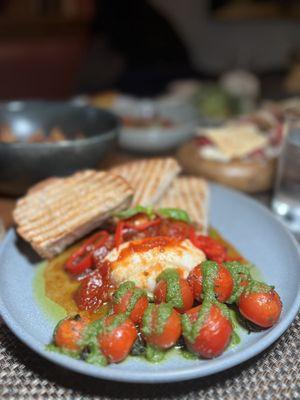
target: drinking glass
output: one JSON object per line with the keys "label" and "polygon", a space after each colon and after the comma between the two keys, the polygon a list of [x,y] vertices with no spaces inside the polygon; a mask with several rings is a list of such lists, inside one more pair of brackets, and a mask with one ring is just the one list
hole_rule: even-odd
{"label": "drinking glass", "polygon": [[300,240],[300,117],[297,118],[289,116],[286,120],[285,124],[286,134],[281,154],[278,163],[274,194],[272,205],[273,210],[278,216],[296,236]]}

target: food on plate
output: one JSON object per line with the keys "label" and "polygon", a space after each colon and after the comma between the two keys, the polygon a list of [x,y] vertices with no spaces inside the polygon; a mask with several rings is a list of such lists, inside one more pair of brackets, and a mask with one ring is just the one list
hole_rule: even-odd
{"label": "food on plate", "polygon": [[68,317],[59,322],[54,332],[53,337],[55,345],[66,350],[75,351],[80,350],[80,342],[82,339],[84,331],[88,324],[88,319],[80,316],[78,313],[76,316]]}
{"label": "food on plate", "polygon": [[181,320],[179,315],[173,308],[171,304],[167,303],[163,303],[156,305],[150,304],[144,314],[141,327],[141,331],[146,342],[148,344],[156,349],[168,349],[175,345],[181,334]]}
{"label": "food on plate", "polygon": [[192,289],[189,284],[187,280],[182,278],[178,270],[179,269],[169,268],[163,271],[156,279],[157,283],[154,292],[154,299],[155,303],[164,303],[166,302],[170,304],[174,307],[176,311],[182,313],[186,311],[192,307],[194,302],[194,295]]}
{"label": "food on plate", "polygon": [[[47,135],[42,129],[37,130],[26,136],[26,143],[50,143],[63,141],[70,140],[70,135],[66,135],[62,129],[58,127],[53,127]],[[11,127],[3,123],[0,127],[0,143],[11,143],[20,142],[20,137],[16,135]],[[72,140],[76,140],[85,138],[85,134],[82,132],[77,132],[72,136]],[[24,142],[24,140],[21,141]]]}
{"label": "food on plate", "polygon": [[270,119],[264,118],[262,114],[250,114],[237,121],[228,123],[220,127],[210,128],[202,128],[198,130],[198,136],[192,141],[185,144],[179,149],[178,156],[180,163],[187,172],[199,174],[202,176],[229,186],[248,192],[254,192],[266,190],[271,186],[273,179],[276,160],[280,150],[282,141],[282,126],[277,123],[273,124]]}
{"label": "food on plate", "polygon": [[267,143],[267,138],[259,132],[257,128],[251,124],[246,123],[244,124],[233,124],[222,127],[202,129],[198,132],[199,142],[199,151],[204,158],[205,158],[227,162],[236,159],[242,159],[252,155],[256,152],[266,147]]}
{"label": "food on plate", "polygon": [[[203,180],[195,178],[176,178],[180,168],[173,159],[155,159],[127,165],[122,170],[141,198],[148,199],[147,205],[132,204],[133,190],[123,177],[111,172],[84,171],[67,178],[52,178],[36,185],[17,204],[14,214],[19,233],[44,257],[56,257],[48,262],[44,272],[46,296],[66,310],[69,314],[55,328],[52,342],[47,349],[100,366],[121,362],[129,356],[139,356],[151,362],[162,361],[169,352],[174,350],[186,358],[211,358],[219,356],[232,344],[238,342],[237,319],[248,321],[248,326],[263,329],[273,326],[280,317],[282,306],[279,296],[273,287],[257,281],[252,277],[252,268],[242,256],[213,229],[207,230],[208,187]],[[66,247],[86,234],[90,235],[63,252]],[[141,178],[135,180],[135,174],[144,172],[146,182]],[[160,196],[164,197],[155,207],[150,202],[159,201]]]}
{"label": "food on plate", "polygon": [[243,292],[239,298],[238,304],[240,312],[245,318],[259,326],[267,328],[273,325],[278,319],[280,315],[281,311],[281,302],[279,297],[275,290],[271,287],[260,282],[252,282]]}
{"label": "food on plate", "polygon": [[[229,271],[219,262],[217,275],[214,281],[214,293],[219,302],[226,302],[230,297],[232,293],[234,285],[233,279]],[[189,275],[187,280],[193,292],[194,296],[197,301],[201,301],[203,293],[203,275],[202,268],[201,264],[193,269]]]}
{"label": "food on plate", "polygon": [[125,359],[128,355],[137,337],[137,330],[133,322],[123,314],[115,314],[104,317],[101,323],[101,328],[97,337],[98,345],[102,355],[106,358],[107,362],[113,363],[117,363]]}
{"label": "food on plate", "polygon": [[133,200],[133,205],[141,204],[144,206],[156,204],[162,196],[166,190],[171,184],[173,180],[179,173],[181,169],[176,160],[172,158],[151,158],[153,159],[148,159],[130,162],[113,168],[111,170],[112,172],[121,176],[128,181],[133,188],[135,192]]}
{"label": "food on plate", "polygon": [[184,278],[186,278],[191,269],[205,259],[204,253],[193,246],[189,239],[180,240],[175,237],[172,238],[164,236],[155,236],[153,237],[145,238],[128,241],[115,248],[108,254],[106,259],[109,261],[111,270],[111,278],[116,285],[118,285],[128,279],[134,282],[137,286],[150,292],[154,289],[157,276],[162,272],[167,265],[176,266]]}
{"label": "food on plate", "polygon": [[169,189],[165,193],[158,203],[158,207],[171,207],[179,209],[183,209],[187,212],[191,219],[201,231],[206,232],[208,227],[207,214],[208,216],[208,205],[209,199],[207,182],[203,179],[192,177],[182,176],[184,177],[178,177],[174,179]]}
{"label": "food on plate", "polygon": [[132,188],[123,178],[110,172],[86,170],[65,178],[53,178],[37,185],[35,190],[31,190],[22,198],[18,200],[13,214],[18,233],[29,242],[39,255],[46,258],[50,258],[63,251],[66,247],[98,227],[113,212],[122,210],[130,205],[133,194]]}
{"label": "food on plate", "polygon": [[141,323],[142,318],[146,309],[147,309],[149,303],[146,291],[145,291],[138,287],[131,281],[128,281],[121,284],[115,292],[113,296],[113,309],[114,313],[118,314],[123,313],[127,313],[132,322],[136,324]]}
{"label": "food on plate", "polygon": [[219,356],[227,347],[232,337],[233,327],[230,319],[230,315],[227,309],[223,309],[218,306],[203,303],[202,304],[189,310],[184,316],[182,321],[183,327],[183,335],[188,349],[193,353],[203,358],[213,358]]}
{"label": "food on plate", "polygon": [[[280,299],[274,288],[253,279],[250,265],[229,245],[218,237],[215,231],[210,230],[210,235],[204,235],[192,222],[186,210],[146,207],[140,206],[115,213],[106,231],[102,230],[87,239],[58,264],[58,268],[65,270],[67,281],[77,281],[78,285],[70,295],[77,307],[77,312],[82,316],[65,319],[59,324],[54,333],[53,343],[48,346],[50,350],[78,358],[95,365],[104,365],[121,362],[128,356],[139,356],[151,362],[162,361],[171,349],[176,349],[185,357],[213,358],[223,353],[230,344],[238,340],[235,312],[262,329],[270,327],[278,321],[282,307]],[[84,249],[84,257],[78,257]]]}

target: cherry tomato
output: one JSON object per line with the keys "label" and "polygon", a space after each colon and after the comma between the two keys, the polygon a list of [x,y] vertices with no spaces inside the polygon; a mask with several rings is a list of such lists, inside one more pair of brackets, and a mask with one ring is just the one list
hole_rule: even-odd
{"label": "cherry tomato", "polygon": [[65,267],[67,271],[75,275],[81,274],[86,270],[92,268],[93,264],[93,251],[101,247],[106,243],[109,238],[109,235],[107,231],[100,231],[87,239],[83,243],[78,249],[74,251],[65,263]]}
{"label": "cherry tomato", "polygon": [[[234,284],[233,279],[229,271],[223,266],[220,263],[218,266],[218,274],[215,280],[214,284],[214,288],[215,294],[219,302],[225,302],[231,295],[233,290]],[[188,281],[193,291],[195,299],[198,301],[201,301],[202,289],[202,274],[201,265],[198,265],[191,271],[188,277]]]}
{"label": "cherry tomato", "polygon": [[[147,309],[148,305],[148,299],[146,294],[142,296],[136,301],[136,302],[129,316],[133,323],[138,324],[140,324],[141,321],[145,311]],[[125,313],[128,309],[129,305],[135,289],[134,289],[127,291],[118,302],[114,301],[113,308],[115,314]]]}
{"label": "cherry tomato", "polygon": [[125,226],[125,222],[122,220],[120,221],[119,221],[116,227],[114,239],[115,239],[115,246],[118,247],[123,243],[123,230]]}
{"label": "cherry tomato", "polygon": [[85,329],[88,323],[88,319],[81,317],[78,315],[74,317],[69,317],[62,320],[57,326],[54,333],[54,341],[57,346],[68,350],[72,350],[76,351],[80,349],[79,343]]}
{"label": "cherry tomato", "polygon": [[151,227],[157,226],[161,223],[161,219],[159,218],[155,218],[157,219],[151,220],[147,219],[143,220],[132,221],[128,220],[125,221],[125,227],[131,229],[138,231],[143,231]]}
{"label": "cherry tomato", "polygon": [[[193,293],[188,283],[185,279],[179,278],[179,282],[183,306],[182,308],[175,308],[175,310],[181,313],[182,313],[191,308],[193,305],[194,300]],[[164,280],[160,280],[157,284],[154,291],[154,299],[155,303],[160,304],[158,303],[166,302],[167,290],[167,282]]]}
{"label": "cherry tomato", "polygon": [[194,228],[190,227],[189,237],[191,241],[194,245],[195,246],[203,251],[209,260],[211,260],[220,263],[226,260],[227,256],[227,251],[225,247],[212,238],[208,236],[202,235],[197,235]]}
{"label": "cherry tomato", "polygon": [[[186,344],[189,350],[198,355],[205,358],[211,358],[216,357],[222,353],[226,348],[230,341],[233,329],[231,323],[222,313],[218,306],[215,305],[211,305],[208,316],[201,327],[194,341],[190,341],[183,331],[183,334]],[[193,324],[197,319],[202,306],[200,305],[193,308],[185,313]]]}
{"label": "cherry tomato", "polygon": [[[100,349],[103,354],[109,361],[113,363],[117,363],[125,359],[128,355],[137,337],[137,331],[132,321],[128,318],[120,322],[115,328],[111,329],[104,329],[98,336],[98,342]],[[104,322],[104,326],[108,327],[115,322],[115,318],[119,317],[116,315],[112,315],[105,318]]]}
{"label": "cherry tomato", "polygon": [[105,302],[109,301],[113,289],[110,280],[109,281],[108,267],[103,266],[103,267],[96,270],[89,275],[85,278],[84,278],[76,292],[75,291],[74,299],[79,309],[80,310],[93,311],[97,311]]}
{"label": "cherry tomato", "polygon": [[162,219],[161,223],[159,227],[159,235],[163,236],[174,237],[183,240],[189,237],[190,225],[183,221],[179,221],[168,219]]}
{"label": "cherry tomato", "polygon": [[252,322],[257,325],[264,328],[268,328],[274,325],[278,320],[280,316],[282,308],[282,304],[279,296],[275,290],[270,290],[272,291],[259,293],[255,292],[249,293],[246,291],[240,296],[238,304],[240,312],[244,317]]}
{"label": "cherry tomato", "polygon": [[[147,343],[157,347],[161,349],[167,349],[173,346],[178,340],[181,334],[181,322],[179,314],[173,309],[171,305],[164,303],[159,304],[161,305],[152,305],[147,309],[142,321],[142,328],[141,330],[145,339]],[[165,322],[164,320],[163,326],[161,321],[159,321],[159,315],[160,311],[166,312],[170,315]]]}

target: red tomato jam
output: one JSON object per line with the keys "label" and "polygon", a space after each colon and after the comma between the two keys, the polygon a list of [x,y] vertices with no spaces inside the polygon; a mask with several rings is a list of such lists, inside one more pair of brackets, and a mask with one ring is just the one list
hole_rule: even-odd
{"label": "red tomato jam", "polygon": [[74,299],[79,310],[84,310],[94,312],[98,310],[101,306],[110,300],[114,288],[110,279],[109,263],[106,262],[98,265],[96,270],[89,275],[85,278],[83,280],[74,295]]}

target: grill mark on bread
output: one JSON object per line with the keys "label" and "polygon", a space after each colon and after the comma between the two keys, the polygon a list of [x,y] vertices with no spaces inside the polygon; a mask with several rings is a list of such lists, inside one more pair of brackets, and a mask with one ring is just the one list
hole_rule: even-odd
{"label": "grill mark on bread", "polygon": [[206,233],[208,222],[208,204],[209,190],[206,182],[202,179],[194,177],[179,177],[174,180],[169,190],[165,194],[158,204],[159,207],[163,207],[180,208],[186,211],[189,215],[192,221]]}
{"label": "grill mark on bread", "polygon": [[14,214],[14,218],[18,226],[17,230],[24,239],[30,242],[35,249],[41,256],[50,258],[60,252],[67,246],[99,226],[102,221],[111,215],[113,211],[121,210],[129,206],[133,195],[132,189],[123,178],[109,172],[87,170],[66,178],[58,178],[46,181],[33,188],[26,196],[18,201]]}
{"label": "grill mark on bread", "polygon": [[[69,196],[65,196],[60,202],[59,205],[57,202],[53,204],[47,204],[49,212],[49,214],[45,215],[43,219],[42,217],[44,213],[43,210],[35,216],[31,217],[29,216],[22,221],[23,223],[26,222],[31,221],[31,225],[28,229],[34,231],[35,227],[39,227],[42,221],[44,223],[49,223],[49,225],[45,226],[45,230],[62,223],[69,218],[71,213],[76,213],[76,210],[74,210],[74,204],[78,203],[77,199],[74,199],[74,193],[72,192]],[[115,182],[112,180],[105,185],[105,181],[99,189],[99,182],[89,182],[88,181],[90,188],[87,192],[84,197],[85,201],[82,205],[83,208],[90,207],[97,198],[99,193],[95,191],[100,189],[106,192],[110,192],[112,188],[119,190],[120,188],[115,188]],[[105,196],[101,198],[102,200],[103,206],[108,206],[108,202],[112,200],[113,196],[111,194],[109,197]],[[61,210],[60,206],[64,203],[67,204],[63,210],[63,215],[61,215]],[[58,220],[52,219],[54,217],[60,218]],[[41,227],[37,229],[43,230]]]}
{"label": "grill mark on bread", "polygon": [[140,204],[145,206],[150,205],[155,205],[160,198],[171,183],[171,182],[180,171],[180,167],[176,160],[172,158],[155,158],[151,159],[141,160],[127,163],[120,166],[114,167],[111,171],[124,177],[131,185],[135,191],[133,202],[133,206]]}

